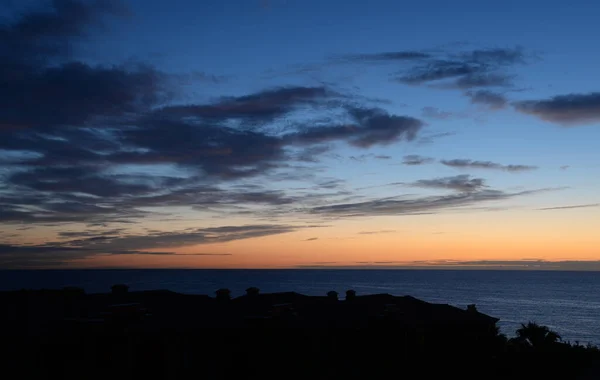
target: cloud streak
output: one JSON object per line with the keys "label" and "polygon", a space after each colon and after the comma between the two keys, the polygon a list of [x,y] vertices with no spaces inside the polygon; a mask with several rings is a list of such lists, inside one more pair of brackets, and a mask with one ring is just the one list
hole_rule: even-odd
{"label": "cloud streak", "polygon": [[415,155],[407,155],[403,157],[403,161],[402,162],[404,165],[413,166],[423,165],[431,163],[435,161],[433,158],[423,156]]}
{"label": "cloud streak", "polygon": [[384,198],[362,202],[337,204],[324,206],[315,207],[310,210],[312,214],[334,217],[354,217],[377,216],[410,215],[416,215],[431,214],[449,210],[453,210],[488,202],[499,201],[527,195],[531,195],[551,189],[544,189],[509,193],[497,190],[487,189],[483,190],[468,192],[463,192],[441,196],[428,196],[409,199],[389,198]]}
{"label": "cloud streak", "polygon": [[455,168],[466,169],[486,169],[499,170],[516,173],[517,172],[529,171],[538,169],[538,167],[529,165],[504,165],[496,163],[489,161],[481,161],[466,159],[453,159],[451,160],[441,160],[440,162],[444,165]]}
{"label": "cloud streak", "polygon": [[584,204],[580,205],[575,205],[559,206],[542,208],[536,209],[538,210],[542,210],[546,211],[553,210],[577,209],[582,208],[587,208],[600,207],[600,204]]}

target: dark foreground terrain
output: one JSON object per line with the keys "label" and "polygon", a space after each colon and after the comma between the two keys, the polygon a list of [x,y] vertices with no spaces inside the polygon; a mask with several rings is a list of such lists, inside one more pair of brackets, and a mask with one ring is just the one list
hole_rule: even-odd
{"label": "dark foreground terrain", "polygon": [[600,354],[596,348],[561,342],[559,336],[545,327],[530,323],[518,330],[516,338],[508,339],[497,331],[497,319],[481,313],[473,305],[464,310],[449,305],[428,303],[408,296],[397,297],[386,294],[357,296],[350,290],[343,301],[333,291],[322,297],[307,296],[295,293],[260,294],[257,288],[250,288],[246,295],[231,299],[227,290],[219,290],[216,297],[180,294],[167,291],[128,292],[125,285],[116,285],[109,294],[86,294],[80,289],[0,292],[0,329],[2,337],[5,378],[42,379],[84,379],[159,378],[171,379],[262,378],[311,378],[326,379],[349,378],[372,378],[553,379],[593,379]]}

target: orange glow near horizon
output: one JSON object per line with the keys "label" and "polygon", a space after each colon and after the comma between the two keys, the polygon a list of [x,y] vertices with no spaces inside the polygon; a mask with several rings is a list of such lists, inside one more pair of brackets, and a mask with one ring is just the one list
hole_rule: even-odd
{"label": "orange glow near horizon", "polygon": [[488,212],[486,213],[437,215],[433,217],[408,217],[386,218],[375,223],[360,221],[346,221],[334,226],[308,229],[275,235],[214,244],[204,244],[171,249],[178,255],[101,255],[71,262],[71,267],[208,268],[290,268],[307,266],[418,265],[422,262],[445,260],[457,261],[537,259],[551,261],[574,260],[599,260],[600,237],[592,232],[598,228],[597,218],[593,224],[594,215],[576,219],[543,218],[537,213],[523,213],[517,217],[513,214]]}

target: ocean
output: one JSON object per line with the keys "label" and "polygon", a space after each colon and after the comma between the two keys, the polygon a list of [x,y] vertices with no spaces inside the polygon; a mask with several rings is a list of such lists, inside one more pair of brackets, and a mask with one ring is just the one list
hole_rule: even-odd
{"label": "ocean", "polygon": [[557,332],[567,341],[600,345],[600,272],[465,270],[329,270],[325,269],[307,270],[301,269],[279,270],[162,270],[51,270],[29,271],[0,271],[0,290],[59,288],[66,286],[76,286],[84,288],[88,293],[108,292],[112,284],[121,283],[129,285],[131,291],[157,289],[166,289],[181,293],[213,295],[217,288],[229,288],[234,296],[244,294],[246,287],[255,286],[264,292],[294,291],[309,295],[324,295],[331,290],[339,292],[342,298],[346,290],[353,289],[359,294],[389,293],[395,295],[410,295],[429,302],[445,303],[464,308],[469,304],[476,304],[479,311],[498,318],[501,331],[511,337],[520,324],[532,321],[545,325]]}

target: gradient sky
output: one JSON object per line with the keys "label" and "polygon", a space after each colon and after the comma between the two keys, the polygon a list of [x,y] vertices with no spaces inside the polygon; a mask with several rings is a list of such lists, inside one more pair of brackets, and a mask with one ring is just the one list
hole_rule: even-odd
{"label": "gradient sky", "polygon": [[600,270],[600,92],[597,79],[600,51],[594,48],[599,30],[600,4],[590,1],[381,1],[253,0],[202,1],[7,0],[0,2],[0,268],[150,267],[207,268],[435,267]]}

